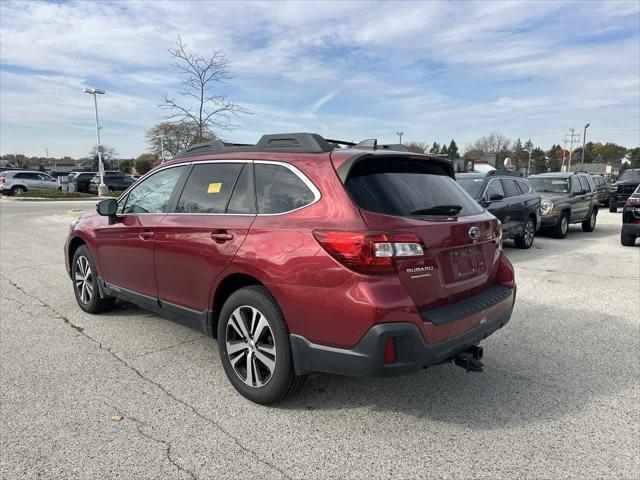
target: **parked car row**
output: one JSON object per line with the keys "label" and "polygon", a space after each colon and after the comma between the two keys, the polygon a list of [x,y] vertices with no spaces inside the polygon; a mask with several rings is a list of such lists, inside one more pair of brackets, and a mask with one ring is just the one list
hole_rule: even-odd
{"label": "parked car row", "polygon": [[640,237],[640,184],[627,199],[623,209],[623,223],[621,233],[621,244],[624,246],[634,246],[637,238]]}
{"label": "parked car row", "polygon": [[496,170],[485,173],[461,173],[456,175],[457,181],[478,203],[488,210],[500,220],[504,238],[513,238],[517,248],[530,248],[534,241],[535,233],[541,229],[550,233],[557,238],[564,238],[567,234],[569,225],[573,223],[581,223],[584,232],[589,232],[595,229],[599,200],[596,180],[589,174],[581,172],[539,174],[524,178],[518,173]]}
{"label": "parked car row", "polygon": [[[0,173],[0,193],[8,195],[19,195],[31,189],[61,189],[62,187],[54,177],[46,173],[30,170],[7,170]],[[99,177],[96,172],[71,172],[68,176],[68,181],[73,185],[72,189],[73,191],[98,194]],[[139,176],[128,175],[118,171],[107,171],[104,175],[104,182],[110,191],[124,191],[134,183]]]}

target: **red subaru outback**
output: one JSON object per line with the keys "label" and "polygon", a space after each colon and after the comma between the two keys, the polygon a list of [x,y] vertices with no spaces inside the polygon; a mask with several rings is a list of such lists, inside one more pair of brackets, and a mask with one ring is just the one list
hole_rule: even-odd
{"label": "red subaru outback", "polygon": [[451,360],[470,371],[482,370],[480,341],[509,322],[515,299],[514,270],[502,251],[500,223],[457,186],[451,164],[447,160],[411,153],[398,146],[380,146],[374,141],[338,148],[316,134],[265,135],[255,146],[226,144],[218,141],[192,146],[145,176],[119,197],[98,202],[96,214],[87,214],[72,226],[65,248],[66,264],[80,308],[93,314],[111,309],[117,297],[201,330],[217,338],[221,362],[231,383],[242,395],[258,403],[274,403],[299,389],[307,373],[316,372],[362,376],[400,375]]}

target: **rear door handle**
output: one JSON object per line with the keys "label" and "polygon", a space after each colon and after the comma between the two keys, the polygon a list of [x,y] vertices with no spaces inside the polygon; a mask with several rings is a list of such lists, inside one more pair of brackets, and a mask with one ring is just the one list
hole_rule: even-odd
{"label": "rear door handle", "polygon": [[144,230],[139,234],[139,238],[142,240],[148,240],[152,238],[153,238],[154,234],[152,231],[148,230]]}
{"label": "rear door handle", "polygon": [[224,243],[233,239],[234,235],[230,233],[222,232],[213,232],[215,233],[211,233],[211,239],[215,241],[217,243]]}

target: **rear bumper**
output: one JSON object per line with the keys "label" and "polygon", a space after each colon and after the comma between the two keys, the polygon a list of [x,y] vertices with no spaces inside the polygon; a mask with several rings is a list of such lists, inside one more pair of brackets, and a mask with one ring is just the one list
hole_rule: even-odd
{"label": "rear bumper", "polygon": [[[426,367],[447,361],[457,354],[478,343],[505,325],[510,320],[516,293],[515,289],[502,287],[509,290],[508,295],[488,296],[481,294],[464,302],[447,307],[450,314],[456,316],[449,321],[457,321],[478,313],[480,306],[487,309],[500,304],[509,304],[507,308],[489,316],[478,326],[456,336],[434,344],[427,343],[417,325],[413,323],[384,323],[372,326],[353,349],[341,349],[312,343],[300,335],[291,334],[290,338],[296,374],[300,375],[312,372],[318,372],[363,377],[394,376],[414,372]],[[384,363],[385,342],[392,336],[395,342],[396,362]],[[445,308],[433,317],[445,322],[443,315]]]}

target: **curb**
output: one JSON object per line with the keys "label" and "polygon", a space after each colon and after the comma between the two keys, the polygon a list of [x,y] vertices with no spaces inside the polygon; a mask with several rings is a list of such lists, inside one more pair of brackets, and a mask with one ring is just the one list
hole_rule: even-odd
{"label": "curb", "polygon": [[2,197],[4,201],[19,202],[63,202],[86,201],[99,201],[109,197],[101,198],[103,197],[92,197],[70,198],[53,198],[31,197],[26,197],[22,198],[18,197]]}

